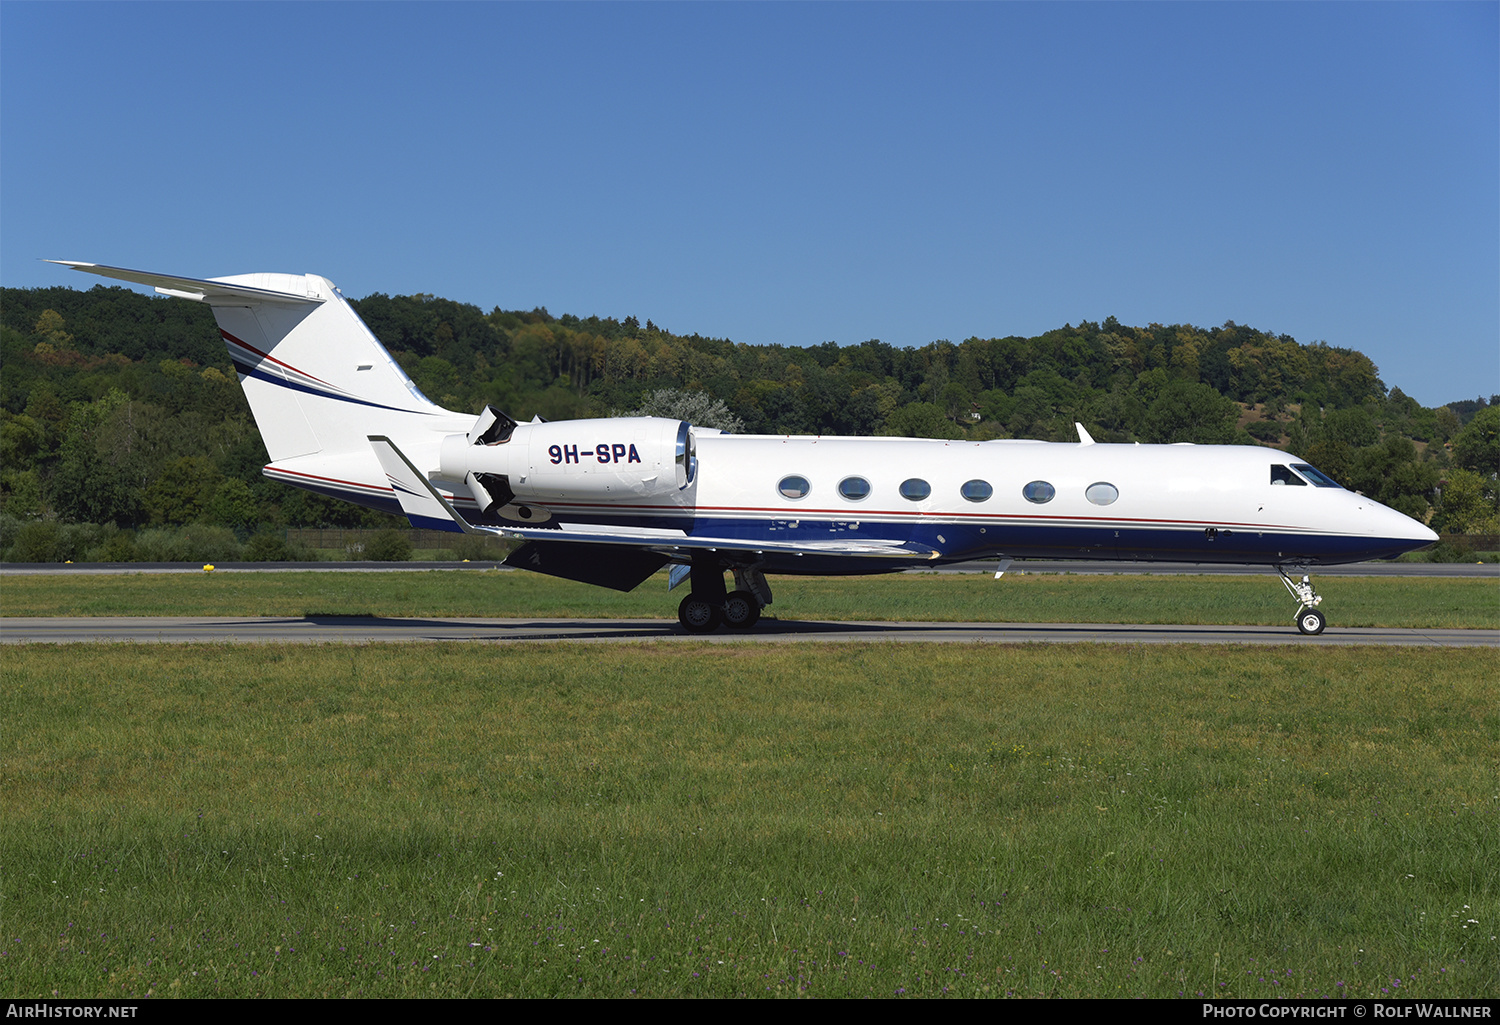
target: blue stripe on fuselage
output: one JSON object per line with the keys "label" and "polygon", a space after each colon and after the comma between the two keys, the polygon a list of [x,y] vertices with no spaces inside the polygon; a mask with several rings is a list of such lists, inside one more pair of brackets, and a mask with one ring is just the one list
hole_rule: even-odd
{"label": "blue stripe on fuselage", "polygon": [[[847,520],[795,520],[735,517],[696,517],[686,508],[678,516],[660,513],[610,514],[553,510],[570,524],[684,530],[687,534],[739,540],[808,544],[828,541],[918,543],[943,553],[938,562],[953,562],[1001,554],[1013,558],[1093,559],[1103,561],[1167,561],[1255,564],[1300,563],[1331,565],[1391,557],[1411,549],[1411,540],[1250,530],[1217,531],[1211,541],[1203,527],[1077,525],[908,521],[870,523]],[[907,560],[809,553],[803,556],[766,553],[767,571],[810,575],[884,572],[906,566]],[[277,477],[282,483],[401,516],[399,501],[332,485]],[[461,529],[450,521],[434,519],[420,526],[452,531]],[[492,517],[472,520],[489,526],[526,526]],[[909,565],[932,566],[934,561],[915,557]]]}

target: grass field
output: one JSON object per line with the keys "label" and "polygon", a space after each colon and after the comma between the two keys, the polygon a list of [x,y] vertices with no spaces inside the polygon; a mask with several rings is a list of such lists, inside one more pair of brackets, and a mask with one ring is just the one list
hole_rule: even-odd
{"label": "grass field", "polygon": [[[627,594],[529,573],[458,571],[363,573],[125,574],[93,576],[6,576],[0,610],[5,616],[256,615],[499,616],[613,618],[674,618],[683,589],[668,593],[663,574]],[[987,575],[913,574],[857,578],[772,577],[775,602],[766,611],[767,617],[803,620],[882,620],[1289,625],[1296,608],[1275,576],[1099,576],[1009,573],[998,582]],[[1468,578],[1364,578],[1327,576],[1314,578],[1332,626],[1500,629],[1500,581]]]}
{"label": "grass field", "polygon": [[902,645],[675,645],[368,646],[20,646],[0,655],[0,985],[8,996],[974,996],[1500,996],[1500,677],[1492,650]]}

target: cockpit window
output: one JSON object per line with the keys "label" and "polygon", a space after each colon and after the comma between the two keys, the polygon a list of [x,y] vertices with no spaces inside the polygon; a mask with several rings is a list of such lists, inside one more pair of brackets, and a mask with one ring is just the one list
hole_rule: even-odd
{"label": "cockpit window", "polygon": [[1306,486],[1306,482],[1296,475],[1286,465],[1273,464],[1270,469],[1270,483],[1273,485]]}
{"label": "cockpit window", "polygon": [[1340,488],[1341,486],[1319,470],[1307,464],[1291,464],[1293,468],[1309,480],[1316,486],[1330,488]]}

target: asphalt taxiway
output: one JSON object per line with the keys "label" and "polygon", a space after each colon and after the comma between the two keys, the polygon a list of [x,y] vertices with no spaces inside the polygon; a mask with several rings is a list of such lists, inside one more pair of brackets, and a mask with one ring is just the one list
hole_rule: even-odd
{"label": "asphalt taxiway", "polygon": [[[1339,645],[1500,646],[1500,631],[1329,627],[1321,636],[1306,637],[1291,626],[1172,626],[1168,625],[884,622],[837,622],[764,619],[750,632],[724,630],[708,635],[687,634],[673,619],[590,619],[313,617],[0,617],[0,643],[71,643],[105,641],[145,643],[412,643],[447,641],[617,641],[704,640],[715,642],[859,641],[997,643],[1201,643]],[[1136,574],[1174,575],[1207,573],[1276,575],[1267,568],[1174,563],[1016,562],[1008,573]],[[243,563],[216,566],[214,572],[364,572],[507,569],[492,563]],[[1500,578],[1500,564],[1380,562],[1313,569],[1317,575],[1433,577],[1448,576]],[[11,564],[0,568],[0,574],[203,573],[203,566],[184,564]],[[994,562],[972,562],[934,570],[938,572],[994,572]]]}
{"label": "asphalt taxiway", "polygon": [[[1205,563],[1065,561],[1028,560],[1012,562],[1006,572],[1010,574],[1140,575],[1255,575],[1277,577],[1272,567]],[[361,562],[259,562],[214,564],[214,572],[241,573],[333,572],[346,573],[498,570],[504,572],[521,572],[494,562]],[[1369,562],[1312,568],[1306,571],[1318,576],[1447,577],[1486,577],[1500,579],[1500,563],[1451,563]],[[202,563],[8,563],[0,566],[0,575],[78,575],[203,573]],[[907,570],[911,573],[989,573],[998,568],[994,559]]]}
{"label": "asphalt taxiway", "polygon": [[688,634],[672,619],[546,619],[330,617],[124,617],[50,618],[8,617],[0,620],[0,643],[278,643],[404,644],[472,641],[496,643],[567,641],[608,642],[683,641],[741,643],[882,641],[886,642],[1167,644],[1172,643],[1339,646],[1356,645],[1393,645],[1500,648],[1500,631],[1330,627],[1320,636],[1302,636],[1291,626],[1198,626],[1181,625],[790,621],[764,619],[750,632],[723,630],[710,634]]}

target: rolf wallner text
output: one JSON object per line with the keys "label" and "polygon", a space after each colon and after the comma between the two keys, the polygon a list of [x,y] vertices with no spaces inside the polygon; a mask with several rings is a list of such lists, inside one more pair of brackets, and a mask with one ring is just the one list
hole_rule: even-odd
{"label": "rolf wallner text", "polygon": [[1437,1019],[1490,1019],[1493,1006],[1486,1004],[1414,1003],[1390,1004],[1375,1002],[1371,1004],[1285,1005],[1274,1003],[1264,1003],[1257,1005],[1226,1005],[1206,1002],[1202,1006],[1202,1017],[1207,1018],[1331,1018],[1335,1019],[1372,1017],[1378,1019],[1432,1018]]}

